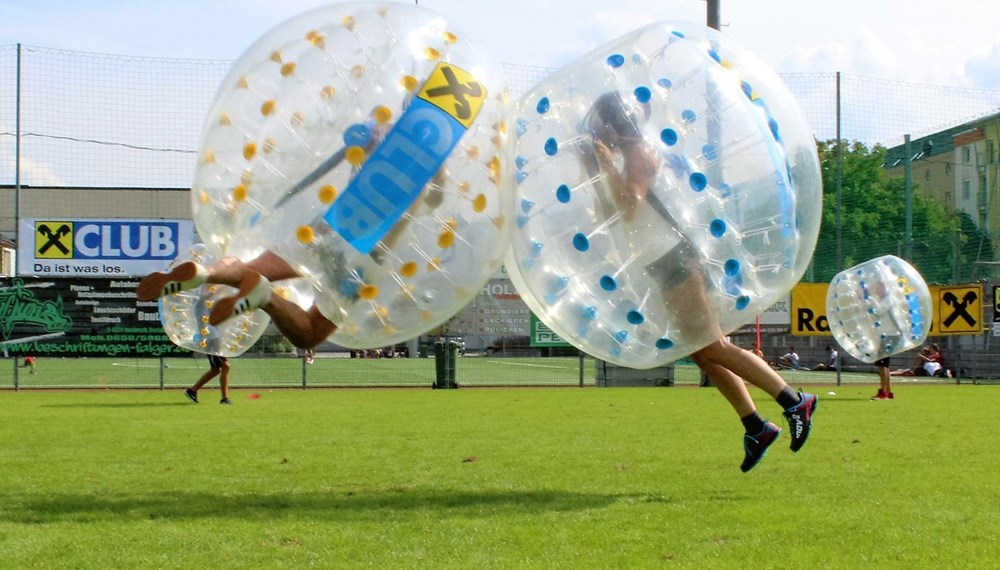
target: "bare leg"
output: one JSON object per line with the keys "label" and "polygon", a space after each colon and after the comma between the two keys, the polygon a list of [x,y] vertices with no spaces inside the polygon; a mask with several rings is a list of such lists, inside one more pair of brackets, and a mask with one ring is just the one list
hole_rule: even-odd
{"label": "bare leg", "polygon": [[[749,352],[723,339],[720,339],[693,354],[692,359],[703,368],[713,364],[729,370],[737,376],[756,386],[775,398],[787,387],[787,383],[766,363]],[[715,378],[710,371],[706,370],[710,377]]]}
{"label": "bare leg", "polygon": [[236,258],[228,257],[222,259],[211,266],[209,273],[208,282],[230,285],[237,288],[249,270],[254,271],[271,281],[295,278],[299,276],[282,258],[270,251],[266,251],[260,256],[249,262],[245,263]]}
{"label": "bare leg", "polygon": [[199,379],[191,388],[192,392],[197,392],[199,390],[216,376],[220,374],[221,369],[216,368],[212,368],[203,374]]}
{"label": "bare leg", "polygon": [[[756,407],[744,383],[744,379],[775,398],[788,386],[764,359],[725,340],[716,323],[712,320],[704,324],[706,330],[693,333],[692,342],[711,333],[717,339],[691,355],[692,359],[708,376],[742,419],[756,411]],[[687,323],[704,322],[711,311],[706,297],[703,278],[696,274],[665,293],[664,299],[678,321]]]}
{"label": "bare leg", "polygon": [[220,387],[221,395],[222,399],[228,399],[229,376],[230,366],[228,362],[225,362],[221,368],[220,381]]}
{"label": "bare leg", "polygon": [[272,317],[275,324],[284,335],[298,348],[311,349],[318,345],[336,330],[336,326],[322,315],[315,305],[306,311],[294,303],[274,294],[268,304],[262,309]]}
{"label": "bare leg", "polygon": [[206,270],[194,262],[183,262],[167,272],[154,272],[140,280],[136,291],[139,301],[150,301],[169,294],[193,288],[205,282],[224,284],[238,288],[248,271],[256,272],[272,281],[297,277],[297,273],[282,259],[272,252],[267,251],[259,257],[247,263],[232,257],[223,258]]}
{"label": "bare leg", "polygon": [[714,385],[730,404],[741,418],[745,417],[756,411],[755,405],[742,379],[737,376],[727,369],[717,364],[706,361],[701,363],[697,356],[693,355],[695,361],[709,377]]}
{"label": "bare leg", "polygon": [[[296,304],[277,295],[272,295],[263,310],[270,315],[279,329],[296,347],[309,349],[319,344],[336,330],[336,326],[322,315],[314,305],[307,311]],[[235,258],[226,258],[211,267],[209,281],[238,287],[250,272],[258,273],[270,281],[294,278],[300,276],[282,258],[272,252],[268,251],[246,264]]]}
{"label": "bare leg", "polygon": [[878,371],[880,379],[880,388],[884,394],[888,394],[892,392],[891,385],[891,375],[888,367],[882,366],[878,367]]}

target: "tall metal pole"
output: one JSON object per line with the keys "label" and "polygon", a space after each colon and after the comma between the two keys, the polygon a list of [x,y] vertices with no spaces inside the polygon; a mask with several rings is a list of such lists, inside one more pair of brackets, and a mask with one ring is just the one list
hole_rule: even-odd
{"label": "tall metal pole", "polygon": [[904,257],[907,261],[912,262],[912,236],[913,194],[911,164],[911,141],[910,134],[904,135],[904,151],[905,155],[903,164],[904,168],[905,217],[904,253]]}
{"label": "tall metal pole", "polygon": [[[711,85],[706,85],[706,94],[708,107],[707,128],[707,137],[710,144],[718,148],[717,142],[721,139],[721,127],[717,113],[718,106],[718,97]],[[720,4],[721,0],[707,0],[707,9],[706,22],[708,27],[716,30],[720,30],[720,12],[721,8]],[[699,385],[703,387],[711,386],[712,384],[710,379],[706,373],[702,371]],[[720,166],[712,166],[715,171],[721,170]]]}
{"label": "tall metal pole", "polygon": [[[15,196],[14,213],[15,235],[15,248],[20,248],[21,241],[20,228],[20,205],[21,183],[20,175],[21,153],[21,97],[22,45],[18,42],[16,49],[15,126],[15,186],[14,190]],[[12,271],[15,276],[19,275],[18,267],[19,263],[15,263]]]}
{"label": "tall metal pole", "polygon": [[836,147],[835,151],[836,169],[836,195],[835,208],[836,236],[836,271],[838,274],[843,270],[842,237],[842,149],[843,145],[841,135],[841,75],[839,71],[836,74]]}
{"label": "tall metal pole", "polygon": [[707,0],[707,18],[706,20],[707,26],[716,30],[720,30],[721,10],[721,0]]}

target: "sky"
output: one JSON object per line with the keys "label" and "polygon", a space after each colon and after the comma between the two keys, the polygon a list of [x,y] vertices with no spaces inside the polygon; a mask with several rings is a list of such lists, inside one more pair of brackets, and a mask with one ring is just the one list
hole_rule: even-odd
{"label": "sky", "polygon": [[[821,2],[806,0],[720,0],[722,31],[770,65],[778,74],[840,72],[881,79],[975,89],[1000,90],[1000,0],[843,0]],[[333,2],[319,0],[27,0],[0,0],[0,45],[20,44],[65,50],[154,57],[234,60],[261,35],[296,14]],[[414,0],[418,4],[442,15],[505,63],[544,67],[559,67],[609,41],[652,22],[672,20],[705,23],[707,9],[705,0]]]}
{"label": "sky", "polygon": [[[219,75],[260,37],[291,18],[339,0],[0,0],[0,77],[11,77],[7,92],[0,88],[0,184],[10,184],[18,171],[24,185],[149,185],[180,188],[191,179],[191,159],[215,85],[196,83],[195,73],[209,68]],[[837,0],[720,0],[722,32],[784,77],[818,139],[825,140],[838,136],[871,144],[898,145],[908,133],[915,139],[1000,110],[1000,0]],[[550,70],[561,67],[648,24],[666,21],[706,23],[706,0],[386,0],[402,4],[415,4],[448,18],[452,29],[508,66],[530,66],[526,72],[505,68],[513,93],[520,95]],[[5,95],[13,88],[15,44],[40,48],[77,67],[58,68],[49,79],[41,58],[27,51],[28,86],[23,90],[22,131],[32,132],[14,169],[14,112]],[[118,70],[112,81],[101,81],[102,65],[126,59],[138,67]],[[143,97],[134,97],[136,86],[157,87],[160,106],[143,107]],[[145,72],[173,64],[194,71],[152,79]],[[843,113],[837,115],[835,71],[848,75],[842,85]],[[157,65],[143,66],[142,58],[157,58]],[[72,93],[60,81],[76,81]],[[88,53],[130,57],[86,57]],[[120,84],[129,88],[102,93]],[[207,60],[213,65],[199,65],[192,60]]]}

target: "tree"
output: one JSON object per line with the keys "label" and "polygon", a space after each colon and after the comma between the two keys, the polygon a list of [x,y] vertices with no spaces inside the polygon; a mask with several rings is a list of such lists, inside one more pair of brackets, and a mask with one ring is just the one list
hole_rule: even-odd
{"label": "tree", "polygon": [[[840,268],[844,269],[882,255],[895,255],[905,259],[905,180],[889,177],[884,168],[886,149],[878,145],[871,149],[861,143],[842,143],[841,240],[842,257]],[[959,267],[971,268],[981,252],[990,252],[989,241],[971,222],[968,216],[953,211],[921,194],[915,184],[912,205],[912,259],[907,259],[923,276],[928,283],[950,283],[954,281],[956,239],[960,239]],[[836,140],[817,143],[823,177],[823,219],[813,263],[812,280],[816,282],[829,282],[837,272],[836,225]]]}

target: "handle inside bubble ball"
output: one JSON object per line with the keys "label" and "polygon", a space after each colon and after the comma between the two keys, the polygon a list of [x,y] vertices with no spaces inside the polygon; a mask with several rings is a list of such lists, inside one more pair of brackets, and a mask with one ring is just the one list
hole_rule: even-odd
{"label": "handle inside bubble ball", "polygon": [[275,210],[280,207],[317,181],[323,176],[332,170],[344,160],[348,146],[344,146],[328,158],[300,181],[289,189],[275,205]]}

